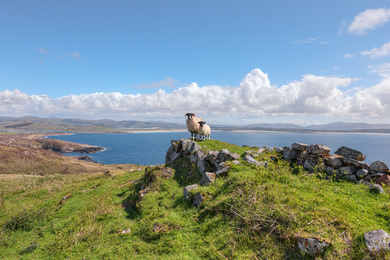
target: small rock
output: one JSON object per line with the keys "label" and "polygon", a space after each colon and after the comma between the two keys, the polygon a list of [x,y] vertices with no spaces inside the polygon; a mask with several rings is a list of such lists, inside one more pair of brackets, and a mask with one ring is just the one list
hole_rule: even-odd
{"label": "small rock", "polygon": [[325,171],[327,174],[328,175],[332,175],[336,174],[337,176],[337,171],[332,167],[331,166],[327,166],[326,168],[325,166]]}
{"label": "small rock", "polygon": [[362,178],[363,178],[369,174],[368,170],[366,169],[359,169],[356,173],[357,177]]}
{"label": "small rock", "polygon": [[368,232],[364,234],[364,239],[369,251],[372,252],[378,252],[384,250],[389,250],[390,246],[390,235],[386,232],[381,229],[379,229],[374,231]]}
{"label": "small rock", "polygon": [[325,249],[326,248],[330,246],[330,243],[326,241],[322,241],[316,238],[312,238],[298,237],[297,241],[298,247],[303,253],[305,253],[310,256],[314,257],[315,255],[323,253]]}
{"label": "small rock", "polygon": [[203,186],[203,185],[207,185],[215,181],[216,174],[211,172],[205,172],[202,177],[199,183],[199,184]]}
{"label": "small rock", "polygon": [[352,181],[355,182],[357,181],[357,176],[354,174],[350,174],[352,175],[348,175],[347,178]]}
{"label": "small rock", "polygon": [[229,167],[223,167],[223,168],[217,171],[216,174],[217,175],[227,175],[228,171],[229,171]]}
{"label": "small rock", "polygon": [[241,163],[237,160],[233,160],[232,162],[236,165],[240,164]]}
{"label": "small rock", "polygon": [[345,167],[341,167],[340,170],[340,174],[348,175],[355,174],[357,170],[356,169],[354,166],[347,166]]}
{"label": "small rock", "polygon": [[183,191],[183,195],[185,200],[189,200],[191,196],[190,191],[193,190],[198,189],[198,185],[196,184],[192,184],[194,185],[189,185],[184,188]]}
{"label": "small rock", "polygon": [[256,166],[260,166],[267,167],[267,164],[269,163],[265,162],[259,162],[249,155],[245,155],[243,159],[249,163],[251,164],[255,164]]}
{"label": "small rock", "polygon": [[343,158],[339,156],[335,155],[330,156],[329,158],[325,159],[325,164],[331,166],[335,168],[341,167],[343,163]]}
{"label": "small rock", "polygon": [[383,184],[384,185],[388,186],[390,183],[390,176],[386,174],[386,175],[381,176],[376,182],[376,184],[381,185]]}
{"label": "small rock", "polygon": [[283,148],[277,147],[275,147],[275,151],[278,153],[283,153]]}
{"label": "small rock", "polygon": [[374,184],[372,188],[372,190],[379,192],[381,194],[385,194],[385,192],[382,187],[381,185],[375,184]]}
{"label": "small rock", "polygon": [[197,193],[194,198],[193,205],[198,207],[202,204],[205,199],[205,195],[204,197],[201,193]]}
{"label": "small rock", "polygon": [[375,173],[371,173],[370,176],[374,178],[379,178],[385,175],[384,173],[380,172],[373,172]]}

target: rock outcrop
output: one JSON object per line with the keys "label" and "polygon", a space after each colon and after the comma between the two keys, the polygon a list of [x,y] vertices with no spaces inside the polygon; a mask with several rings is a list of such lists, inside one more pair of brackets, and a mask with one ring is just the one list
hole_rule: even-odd
{"label": "rock outcrop", "polygon": [[389,169],[385,163],[380,161],[373,162],[370,166],[362,161],[367,157],[359,151],[343,146],[336,151],[334,155],[330,155],[331,148],[323,145],[310,145],[299,143],[295,143],[290,147],[283,147],[283,158],[288,161],[302,165],[306,170],[311,171],[319,170],[320,171],[325,171],[328,176],[345,177],[350,180],[355,182],[362,179],[365,181],[376,181],[383,176],[389,174]]}

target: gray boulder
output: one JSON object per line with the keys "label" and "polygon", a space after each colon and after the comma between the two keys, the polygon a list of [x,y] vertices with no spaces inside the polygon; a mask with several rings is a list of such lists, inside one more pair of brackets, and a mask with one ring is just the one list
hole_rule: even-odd
{"label": "gray boulder", "polygon": [[369,165],[366,163],[364,163],[360,161],[354,159],[348,158],[344,157],[346,158],[343,158],[343,161],[345,165],[349,166],[353,166],[360,169],[361,168],[365,169],[369,169]]}
{"label": "gray boulder", "polygon": [[372,252],[379,252],[385,250],[389,250],[390,246],[390,235],[386,232],[381,229],[379,229],[374,231],[368,232],[364,234],[364,239],[369,251]]}
{"label": "gray boulder", "polygon": [[355,174],[357,170],[354,166],[347,166],[345,167],[341,167],[340,170],[340,174],[344,175],[348,175]]}
{"label": "gray boulder", "polygon": [[283,150],[283,158],[288,161],[295,161],[297,159],[299,151],[290,147],[284,147]]}
{"label": "gray boulder", "polygon": [[366,157],[366,155],[365,155],[359,151],[343,146],[342,145],[335,153],[335,154],[343,156],[343,157],[353,159],[359,161],[364,161]]}
{"label": "gray boulder", "polygon": [[359,169],[356,173],[357,177],[362,178],[363,178],[369,174],[368,170],[366,169]]}
{"label": "gray boulder", "polygon": [[329,175],[335,175],[333,174],[339,175],[339,170],[337,169],[332,168],[334,167],[328,166],[326,167],[324,168],[326,169],[324,169],[328,176]]}
{"label": "gray boulder", "polygon": [[166,162],[164,163],[169,164],[176,160],[181,154],[177,151],[177,146],[179,145],[174,145],[172,146],[171,146],[168,150],[166,154]]}
{"label": "gray boulder", "polygon": [[325,159],[325,164],[333,167],[334,168],[338,168],[342,166],[343,164],[343,158],[339,156],[332,155],[332,156],[328,157],[330,158]]}
{"label": "gray boulder", "polygon": [[203,185],[207,185],[213,182],[214,182],[216,175],[215,173],[209,172],[205,172],[202,176],[201,180],[200,180],[199,184],[203,186]]}
{"label": "gray boulder", "polygon": [[306,150],[308,146],[307,144],[297,143],[293,143],[292,146],[293,149],[300,151],[304,151]]}
{"label": "gray boulder", "polygon": [[320,145],[316,144],[315,145],[311,145],[307,147],[306,151],[308,154],[319,155],[324,155],[328,154],[331,150],[332,149],[324,145]]}
{"label": "gray boulder", "polygon": [[187,156],[197,151],[200,151],[202,147],[195,142],[191,140],[185,139],[180,139],[180,145],[182,153]]}
{"label": "gray boulder", "polygon": [[388,166],[383,162],[381,161],[374,161],[376,162],[371,163],[369,167],[370,169],[370,171],[383,172],[387,173],[389,170]]}
{"label": "gray boulder", "polygon": [[251,164],[253,164],[257,166],[267,167],[268,166],[268,162],[264,161],[260,162],[256,160],[251,156],[249,155],[245,155],[243,159],[247,162]]}
{"label": "gray boulder", "polygon": [[205,158],[205,153],[203,151],[199,150],[196,151],[190,154],[188,158],[192,164],[196,164],[199,161]]}
{"label": "gray boulder", "polygon": [[202,204],[205,199],[205,196],[200,193],[197,193],[194,198],[193,205],[197,207],[198,207]]}

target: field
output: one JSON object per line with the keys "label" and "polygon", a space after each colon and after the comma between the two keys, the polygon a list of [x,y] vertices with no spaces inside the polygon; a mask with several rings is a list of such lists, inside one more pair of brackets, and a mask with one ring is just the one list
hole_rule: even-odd
{"label": "field", "polygon": [[[120,165],[98,166],[83,161],[86,172],[35,174],[31,172],[18,172],[19,166],[10,174],[0,175],[1,208],[0,213],[0,257],[7,259],[310,259],[296,247],[296,237],[313,237],[330,242],[331,246],[316,259],[390,259],[390,253],[372,255],[368,253],[363,237],[364,232],[380,229],[390,232],[390,213],[389,188],[385,186],[386,194],[379,194],[363,186],[344,180],[327,180],[321,172],[308,173],[299,167],[280,160],[272,160],[277,154],[273,152],[260,155],[259,159],[268,161],[268,168],[252,166],[239,158],[240,164],[227,163],[230,168],[227,175],[219,176],[209,186],[201,186],[197,191],[206,198],[198,208],[183,198],[183,187],[199,182],[200,177],[194,165],[183,160],[167,167],[163,165],[145,169],[135,165]],[[243,156],[247,148],[212,140],[198,143],[205,149],[219,150],[226,148]],[[139,192],[148,187],[147,193],[141,196]]]}

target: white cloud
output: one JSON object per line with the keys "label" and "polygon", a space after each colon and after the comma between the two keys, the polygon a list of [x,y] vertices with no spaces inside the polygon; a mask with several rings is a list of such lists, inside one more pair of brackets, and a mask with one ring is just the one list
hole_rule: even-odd
{"label": "white cloud", "polygon": [[177,88],[178,86],[179,81],[176,80],[171,78],[172,77],[166,77],[166,78],[162,80],[157,82],[146,83],[135,85],[130,86],[134,88],[145,89],[150,89],[157,88],[157,89],[162,87]]}
{"label": "white cloud", "polygon": [[344,57],[350,59],[354,58],[357,56],[354,54],[345,54]]}
{"label": "white cloud", "polygon": [[308,44],[312,43],[317,40],[317,38],[311,37],[306,37],[305,39],[301,40],[294,41],[293,44]]}
{"label": "white cloud", "polygon": [[[151,94],[124,94],[116,92],[106,93],[97,93],[66,96],[54,99],[43,95],[34,95],[30,96],[18,90],[0,92],[0,111],[4,114],[17,116],[26,115],[72,117],[91,119],[99,118],[153,120],[174,121],[179,120],[188,112],[192,112],[215,123],[223,123],[236,118],[284,117],[321,116],[335,117],[384,118],[388,119],[390,112],[390,80],[386,77],[378,84],[369,88],[361,89],[349,95],[344,89],[355,79],[347,78],[306,75],[300,80],[279,87],[271,85],[267,74],[258,69],[249,72],[237,87],[205,86],[199,86],[195,83],[175,89],[170,93],[166,93],[162,88]],[[373,71],[381,70],[376,66]],[[384,65],[385,70],[389,65]]]}
{"label": "white cloud", "polygon": [[384,64],[373,65],[368,67],[372,70],[369,72],[374,73],[375,73],[379,75],[384,78],[390,78],[390,63],[382,63]]}
{"label": "white cloud", "polygon": [[348,31],[353,34],[357,34],[362,35],[366,34],[368,30],[372,30],[388,22],[390,18],[390,9],[382,8],[378,8],[380,9],[368,9],[354,17],[354,21],[352,22],[348,28]]}
{"label": "white cloud", "polygon": [[390,54],[390,40],[389,42],[383,45],[382,47],[378,48],[374,48],[369,51],[362,52],[361,54],[364,55],[368,55],[372,58],[377,58],[385,56],[389,56]]}

